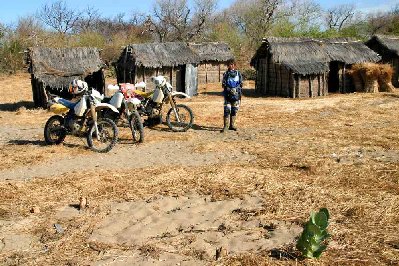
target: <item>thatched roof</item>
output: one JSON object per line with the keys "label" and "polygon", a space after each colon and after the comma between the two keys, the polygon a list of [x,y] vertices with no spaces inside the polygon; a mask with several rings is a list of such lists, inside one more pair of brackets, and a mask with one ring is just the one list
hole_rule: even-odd
{"label": "thatched roof", "polygon": [[377,62],[381,60],[381,57],[362,42],[357,40],[346,38],[342,38],[338,39],[324,39],[320,40],[325,46],[325,48],[330,59],[330,61],[337,61],[342,62],[347,64],[351,64],[369,62]]}
{"label": "thatched roof", "polygon": [[397,55],[399,55],[399,37],[397,36],[376,35],[375,35],[370,40],[366,42],[366,44],[372,41],[375,41],[379,43],[388,50],[393,53]]}
{"label": "thatched roof", "polygon": [[127,50],[129,55],[129,60],[133,61],[136,66],[141,66],[150,68],[169,67],[180,65],[191,64],[196,64],[200,62],[199,56],[195,52],[189,48],[187,44],[182,42],[169,42],[165,43],[155,43],[133,44],[127,46],[118,61],[119,64],[124,64],[124,57]]}
{"label": "thatched roof", "polygon": [[189,43],[189,47],[199,56],[201,62],[212,62],[210,61],[219,62],[227,62],[233,60],[234,60],[234,56],[228,44],[220,42],[209,42],[205,43]]}
{"label": "thatched roof", "polygon": [[251,65],[255,66],[258,59],[265,57],[267,53],[270,53],[274,62],[283,64],[289,68],[295,73],[303,75],[314,74],[319,74],[328,71],[328,64],[332,61],[337,61],[349,64],[365,62],[375,62],[381,60],[378,55],[359,41],[347,39],[322,39],[300,38],[281,38],[271,37],[264,40],[261,46],[251,60]]}
{"label": "thatched roof", "polygon": [[100,58],[99,50],[95,48],[41,48],[37,47],[29,49],[28,59],[32,65],[30,71],[34,76],[35,78],[44,83],[45,86],[49,86],[53,88],[64,88],[68,86],[72,79],[76,78],[80,78],[82,79],[91,74],[100,70],[104,65]]}

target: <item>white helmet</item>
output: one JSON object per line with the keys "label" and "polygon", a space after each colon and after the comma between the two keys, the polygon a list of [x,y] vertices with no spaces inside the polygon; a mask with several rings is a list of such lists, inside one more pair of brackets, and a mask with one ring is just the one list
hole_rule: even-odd
{"label": "white helmet", "polygon": [[165,85],[166,83],[166,78],[165,80],[164,76],[157,76],[152,78],[155,85],[157,86],[161,86],[161,87]]}
{"label": "white helmet", "polygon": [[87,90],[88,89],[88,85],[87,82],[81,81],[83,80],[74,79],[70,84],[69,88],[71,93],[75,94],[79,94]]}

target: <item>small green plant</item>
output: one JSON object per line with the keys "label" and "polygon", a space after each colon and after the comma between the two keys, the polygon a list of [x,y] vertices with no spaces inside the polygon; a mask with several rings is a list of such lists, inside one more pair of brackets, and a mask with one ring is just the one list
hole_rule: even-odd
{"label": "small green plant", "polygon": [[329,217],[329,213],[326,208],[322,208],[317,212],[311,212],[310,218],[308,222],[304,225],[304,229],[301,235],[296,244],[297,249],[301,251],[303,256],[309,258],[318,258],[322,255],[320,254],[328,247],[322,243],[330,236],[327,231],[328,221]]}

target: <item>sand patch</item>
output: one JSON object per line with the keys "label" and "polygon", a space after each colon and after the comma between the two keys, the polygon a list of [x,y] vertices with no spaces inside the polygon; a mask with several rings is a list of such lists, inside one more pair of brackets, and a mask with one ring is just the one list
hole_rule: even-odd
{"label": "sand patch", "polygon": [[[89,240],[90,243],[133,247],[137,247],[141,250],[150,250],[147,255],[159,259],[162,254],[169,264],[177,259],[179,263],[187,260],[187,256],[194,260],[198,259],[208,261],[216,260],[216,250],[222,248],[227,256],[248,252],[255,252],[266,251],[292,243],[302,230],[301,226],[281,221],[269,221],[262,216],[265,206],[263,199],[257,196],[247,196],[243,199],[236,199],[220,201],[214,201],[209,197],[194,195],[175,197],[158,197],[154,199],[120,203],[116,203],[111,206],[111,213],[93,232]],[[126,259],[131,260],[132,257]]]}

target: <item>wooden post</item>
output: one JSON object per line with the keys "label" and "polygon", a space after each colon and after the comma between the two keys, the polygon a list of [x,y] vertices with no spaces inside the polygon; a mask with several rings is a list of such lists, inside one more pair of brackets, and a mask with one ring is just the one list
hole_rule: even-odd
{"label": "wooden post", "polygon": [[301,86],[301,84],[299,84],[299,75],[298,73],[295,77],[295,83],[296,81],[295,88],[295,94],[297,98],[299,98]]}
{"label": "wooden post", "polygon": [[170,83],[172,86],[173,82],[173,67],[174,69],[173,65],[170,69]]}
{"label": "wooden post", "polygon": [[219,64],[218,67],[218,82],[221,82],[221,64]]}
{"label": "wooden post", "polygon": [[318,74],[317,77],[317,83],[318,87],[317,92],[317,96],[321,96],[321,89],[320,78],[320,74]]}
{"label": "wooden post", "polygon": [[205,83],[208,84],[208,70],[207,72],[208,68],[208,64],[206,63],[205,63]]}
{"label": "wooden post", "polygon": [[274,64],[275,79],[274,90],[274,94],[272,95],[276,96],[277,95],[278,79],[277,67],[277,63]]}
{"label": "wooden post", "polygon": [[289,97],[295,98],[294,92],[295,94],[294,83],[294,79],[293,74],[291,70],[289,70],[288,73],[288,80],[289,78],[288,85],[288,91]]}
{"label": "wooden post", "polygon": [[279,96],[283,96],[283,78],[284,74],[283,76],[282,66],[283,65],[279,64],[279,73],[280,83],[280,87]]}

